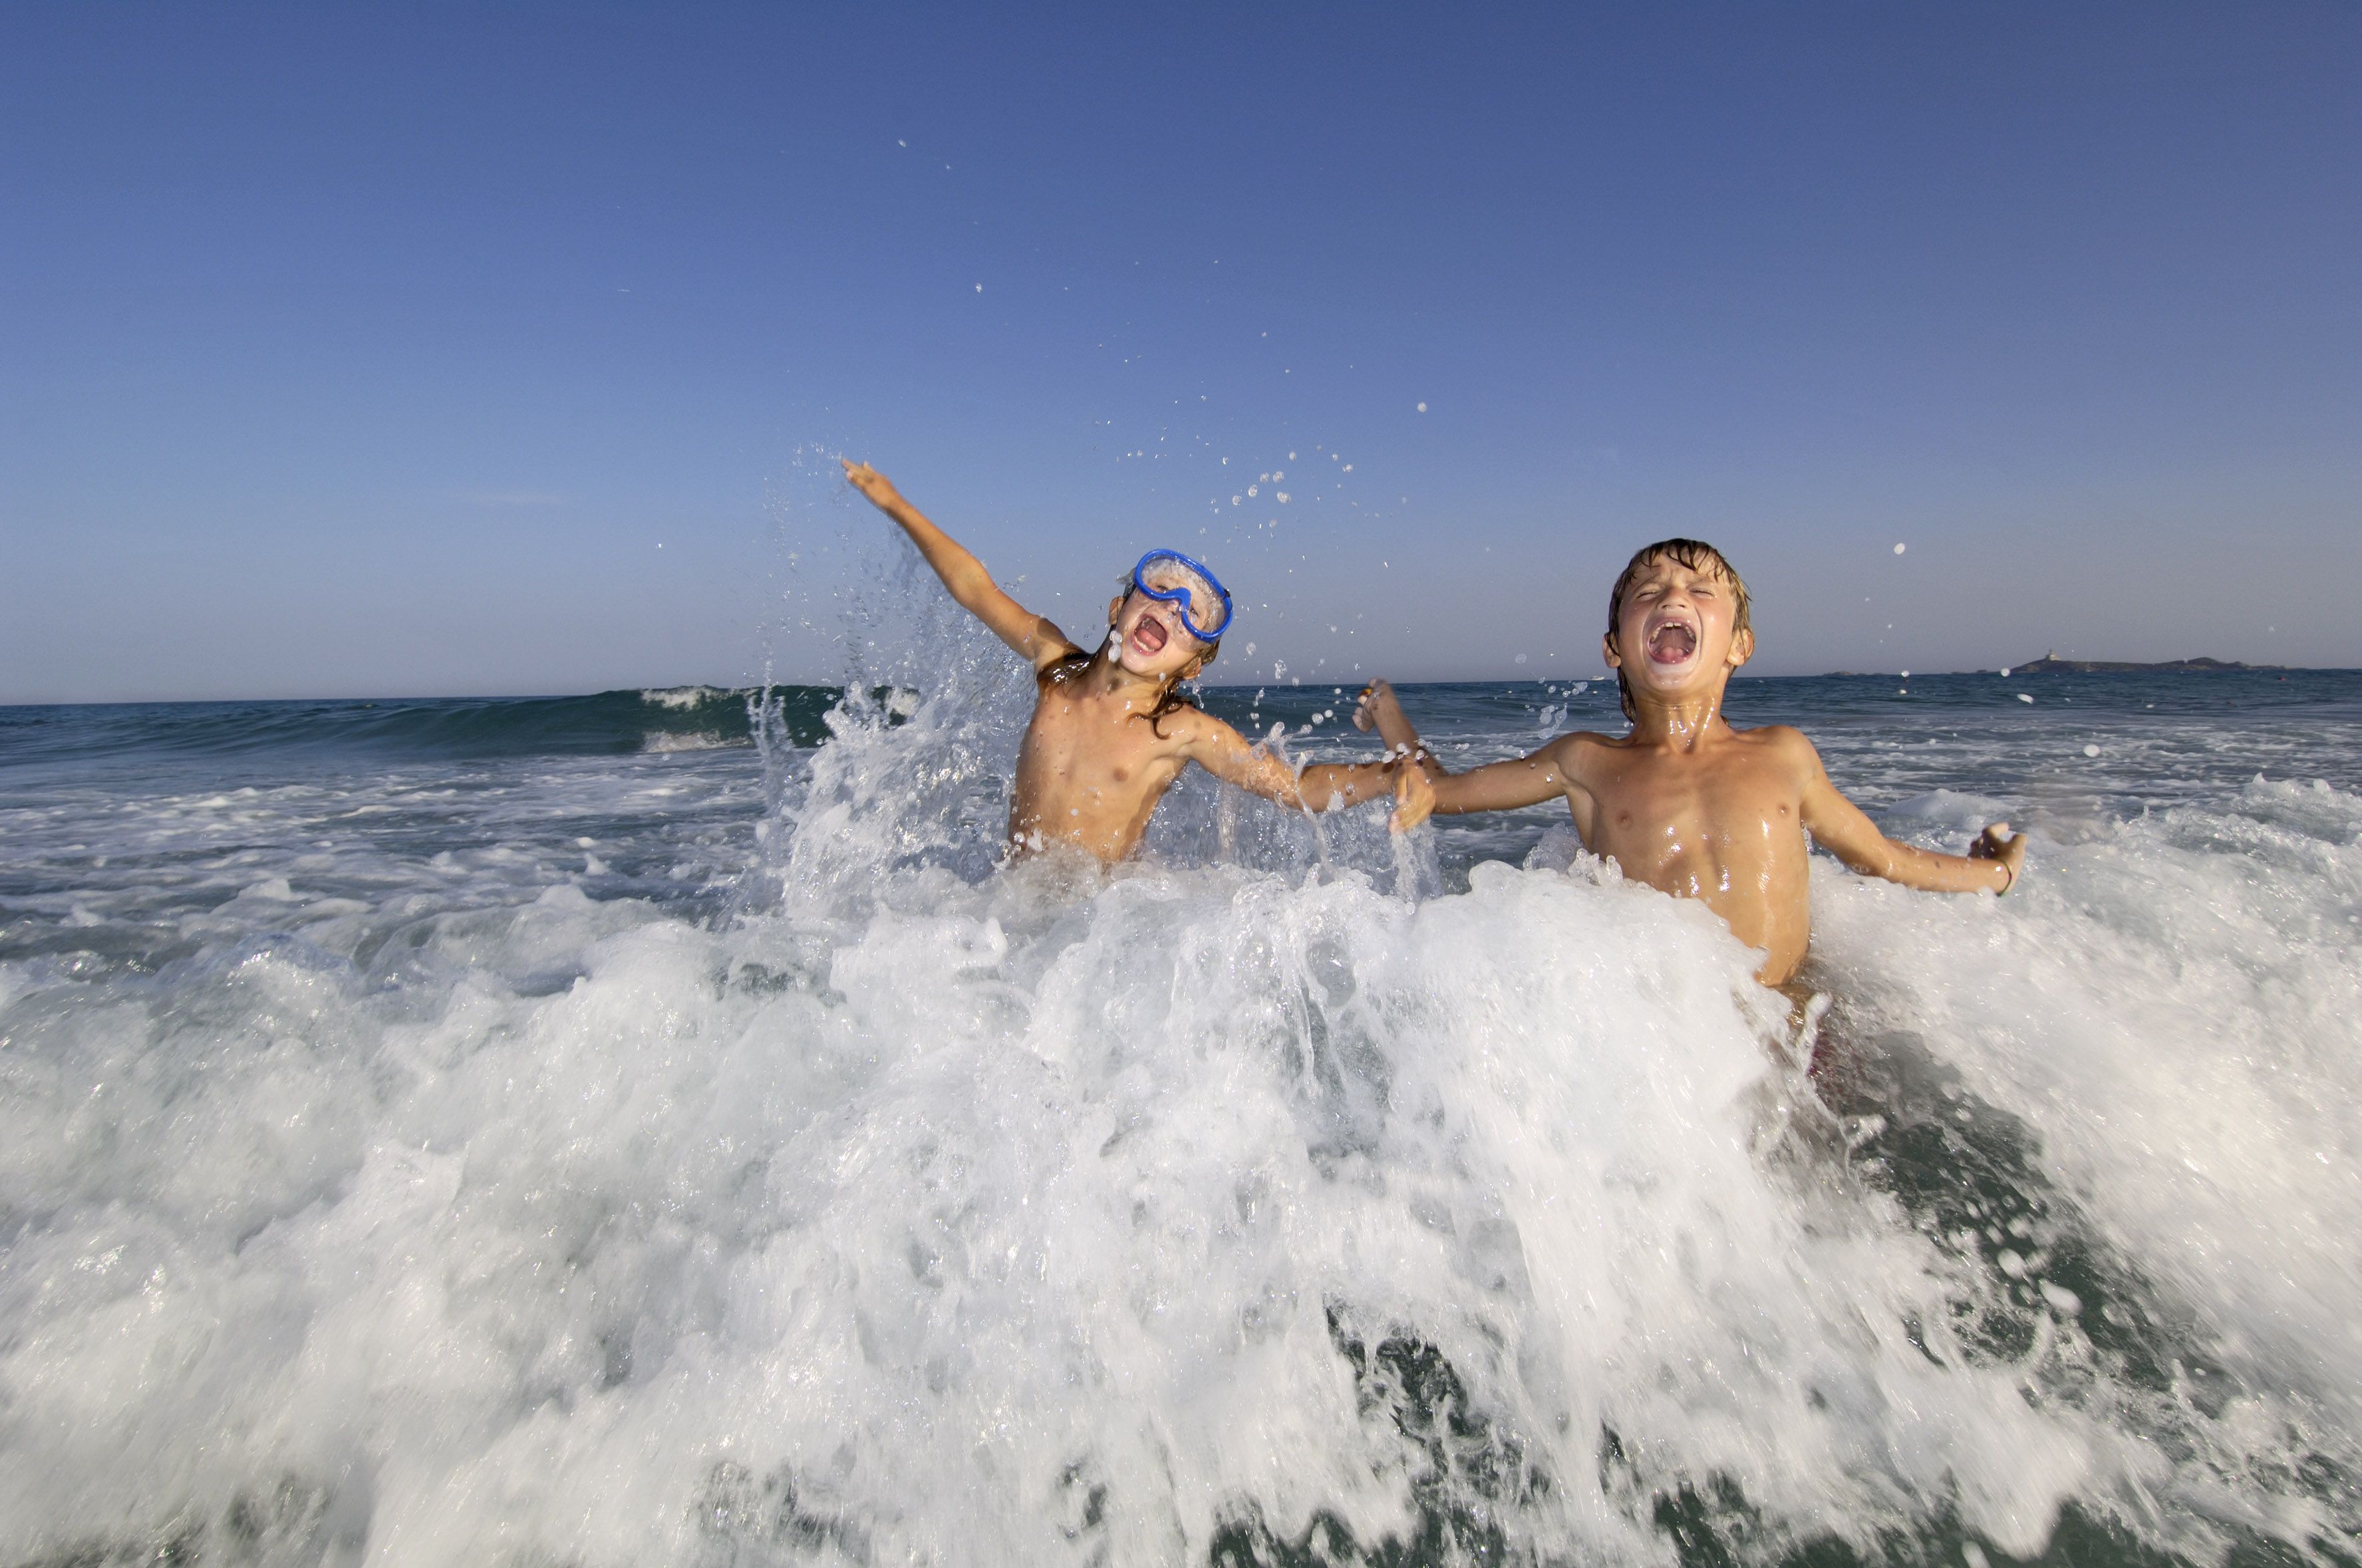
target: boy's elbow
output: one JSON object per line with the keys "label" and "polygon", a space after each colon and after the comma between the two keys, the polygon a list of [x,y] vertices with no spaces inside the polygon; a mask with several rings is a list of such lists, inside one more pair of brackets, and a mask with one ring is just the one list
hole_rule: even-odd
{"label": "boy's elbow", "polygon": [[1823,840],[1817,842],[1853,873],[1909,885],[1914,880],[1908,856],[1890,840],[1881,840],[1874,845],[1850,846]]}

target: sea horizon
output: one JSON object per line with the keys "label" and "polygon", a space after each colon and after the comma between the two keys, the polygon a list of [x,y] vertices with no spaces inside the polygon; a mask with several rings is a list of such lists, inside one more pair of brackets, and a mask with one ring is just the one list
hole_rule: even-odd
{"label": "sea horizon", "polygon": [[[127,697],[47,700],[0,700],[0,709],[268,704],[491,702],[558,700],[651,692],[702,690],[744,696],[769,690],[843,691],[847,682],[841,680],[754,683],[690,680],[664,682],[653,681],[586,690],[459,693],[344,694],[275,696]],[[2251,673],[2337,674],[2362,674],[2362,666],[2266,664],[2198,658],[2149,663],[2060,659],[2059,663],[2104,663],[2115,667],[2070,673],[2092,674]],[[1953,671],[1870,670],[1761,673],[1741,670],[1733,674],[1732,682],[1905,678],[1928,679],[2048,674],[2035,661]],[[1615,680],[1612,669],[1587,675],[1504,675],[1463,678],[1393,680],[1397,689],[1496,685],[1558,685]],[[1335,680],[1287,680],[1191,682],[1193,688],[1207,693],[1340,685]],[[1349,684],[1358,689],[1370,677],[1357,674]],[[2183,670],[2191,663],[2213,663],[2213,669]]]}

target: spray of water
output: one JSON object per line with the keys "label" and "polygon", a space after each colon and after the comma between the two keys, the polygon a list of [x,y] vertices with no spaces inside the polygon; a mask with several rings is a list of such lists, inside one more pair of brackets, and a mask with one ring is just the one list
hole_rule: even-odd
{"label": "spray of water", "polygon": [[[1707,911],[1624,883],[1560,836],[1447,892],[1431,850],[1389,842],[1373,813],[1311,821],[1194,783],[1175,792],[1143,860],[1114,872],[1000,857],[1007,773],[1031,685],[903,564],[870,613],[921,629],[907,652],[860,651],[823,746],[794,749],[756,703],[766,775],[724,904],[685,914],[650,894],[592,899],[570,877],[518,892],[517,841],[348,865],[296,841],[293,800],[246,800],[248,882],[179,922],[161,962],[17,957],[0,968],[0,1561],[590,1563],[1767,1561],[1836,1550],[1912,1562],[2077,1550],[2210,1561],[2241,1544],[2323,1553],[2354,1539],[2355,1096],[2362,800],[2273,785],[2058,844],[2012,902],[1926,899],[1832,874],[1815,886],[1828,1015],[1803,1027]],[[153,887],[60,895],[46,920],[104,936],[159,928]]]}

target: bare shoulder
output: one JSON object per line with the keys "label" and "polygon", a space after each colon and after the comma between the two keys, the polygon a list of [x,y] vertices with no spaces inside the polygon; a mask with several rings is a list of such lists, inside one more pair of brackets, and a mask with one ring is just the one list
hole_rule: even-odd
{"label": "bare shoulder", "polygon": [[1822,765],[1816,748],[1802,731],[1789,725],[1769,725],[1744,730],[1733,730],[1734,736],[1744,744],[1758,749],[1768,762],[1803,780],[1820,775]]}
{"label": "bare shoulder", "polygon": [[1628,739],[1590,731],[1573,731],[1560,736],[1544,745],[1535,755],[1548,759],[1566,778],[1579,780],[1604,759],[1629,751]]}
{"label": "bare shoulder", "polygon": [[1249,744],[1235,728],[1195,705],[1186,703],[1160,718],[1156,727],[1175,743],[1193,748],[1211,746],[1226,749],[1245,750]]}

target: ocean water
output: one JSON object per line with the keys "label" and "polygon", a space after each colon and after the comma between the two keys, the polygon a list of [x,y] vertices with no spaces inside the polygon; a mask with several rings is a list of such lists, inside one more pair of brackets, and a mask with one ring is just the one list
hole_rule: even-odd
{"label": "ocean water", "polygon": [[[1949,849],[1997,816],[2036,835],[2027,873],[2008,900],[1922,896],[1816,865],[1812,1019],[1751,983],[1751,959],[1705,910],[1618,881],[1548,810],[1447,823],[1397,844],[1374,813],[1305,819],[1191,779],[1170,797],[1142,861],[1110,876],[999,861],[1003,791],[1028,685],[981,637],[936,620],[909,652],[835,690],[625,692],[561,699],[0,710],[0,1564],[1571,1563],[2355,1563],[2362,1536],[2362,674],[1841,677],[1737,682],[1735,720],[1796,722],[1889,832]],[[1612,685],[1406,687],[1413,718],[1460,760],[1509,755],[1565,727],[1615,728]],[[1209,706],[1307,756],[1365,752],[1337,687],[1212,690]]]}

